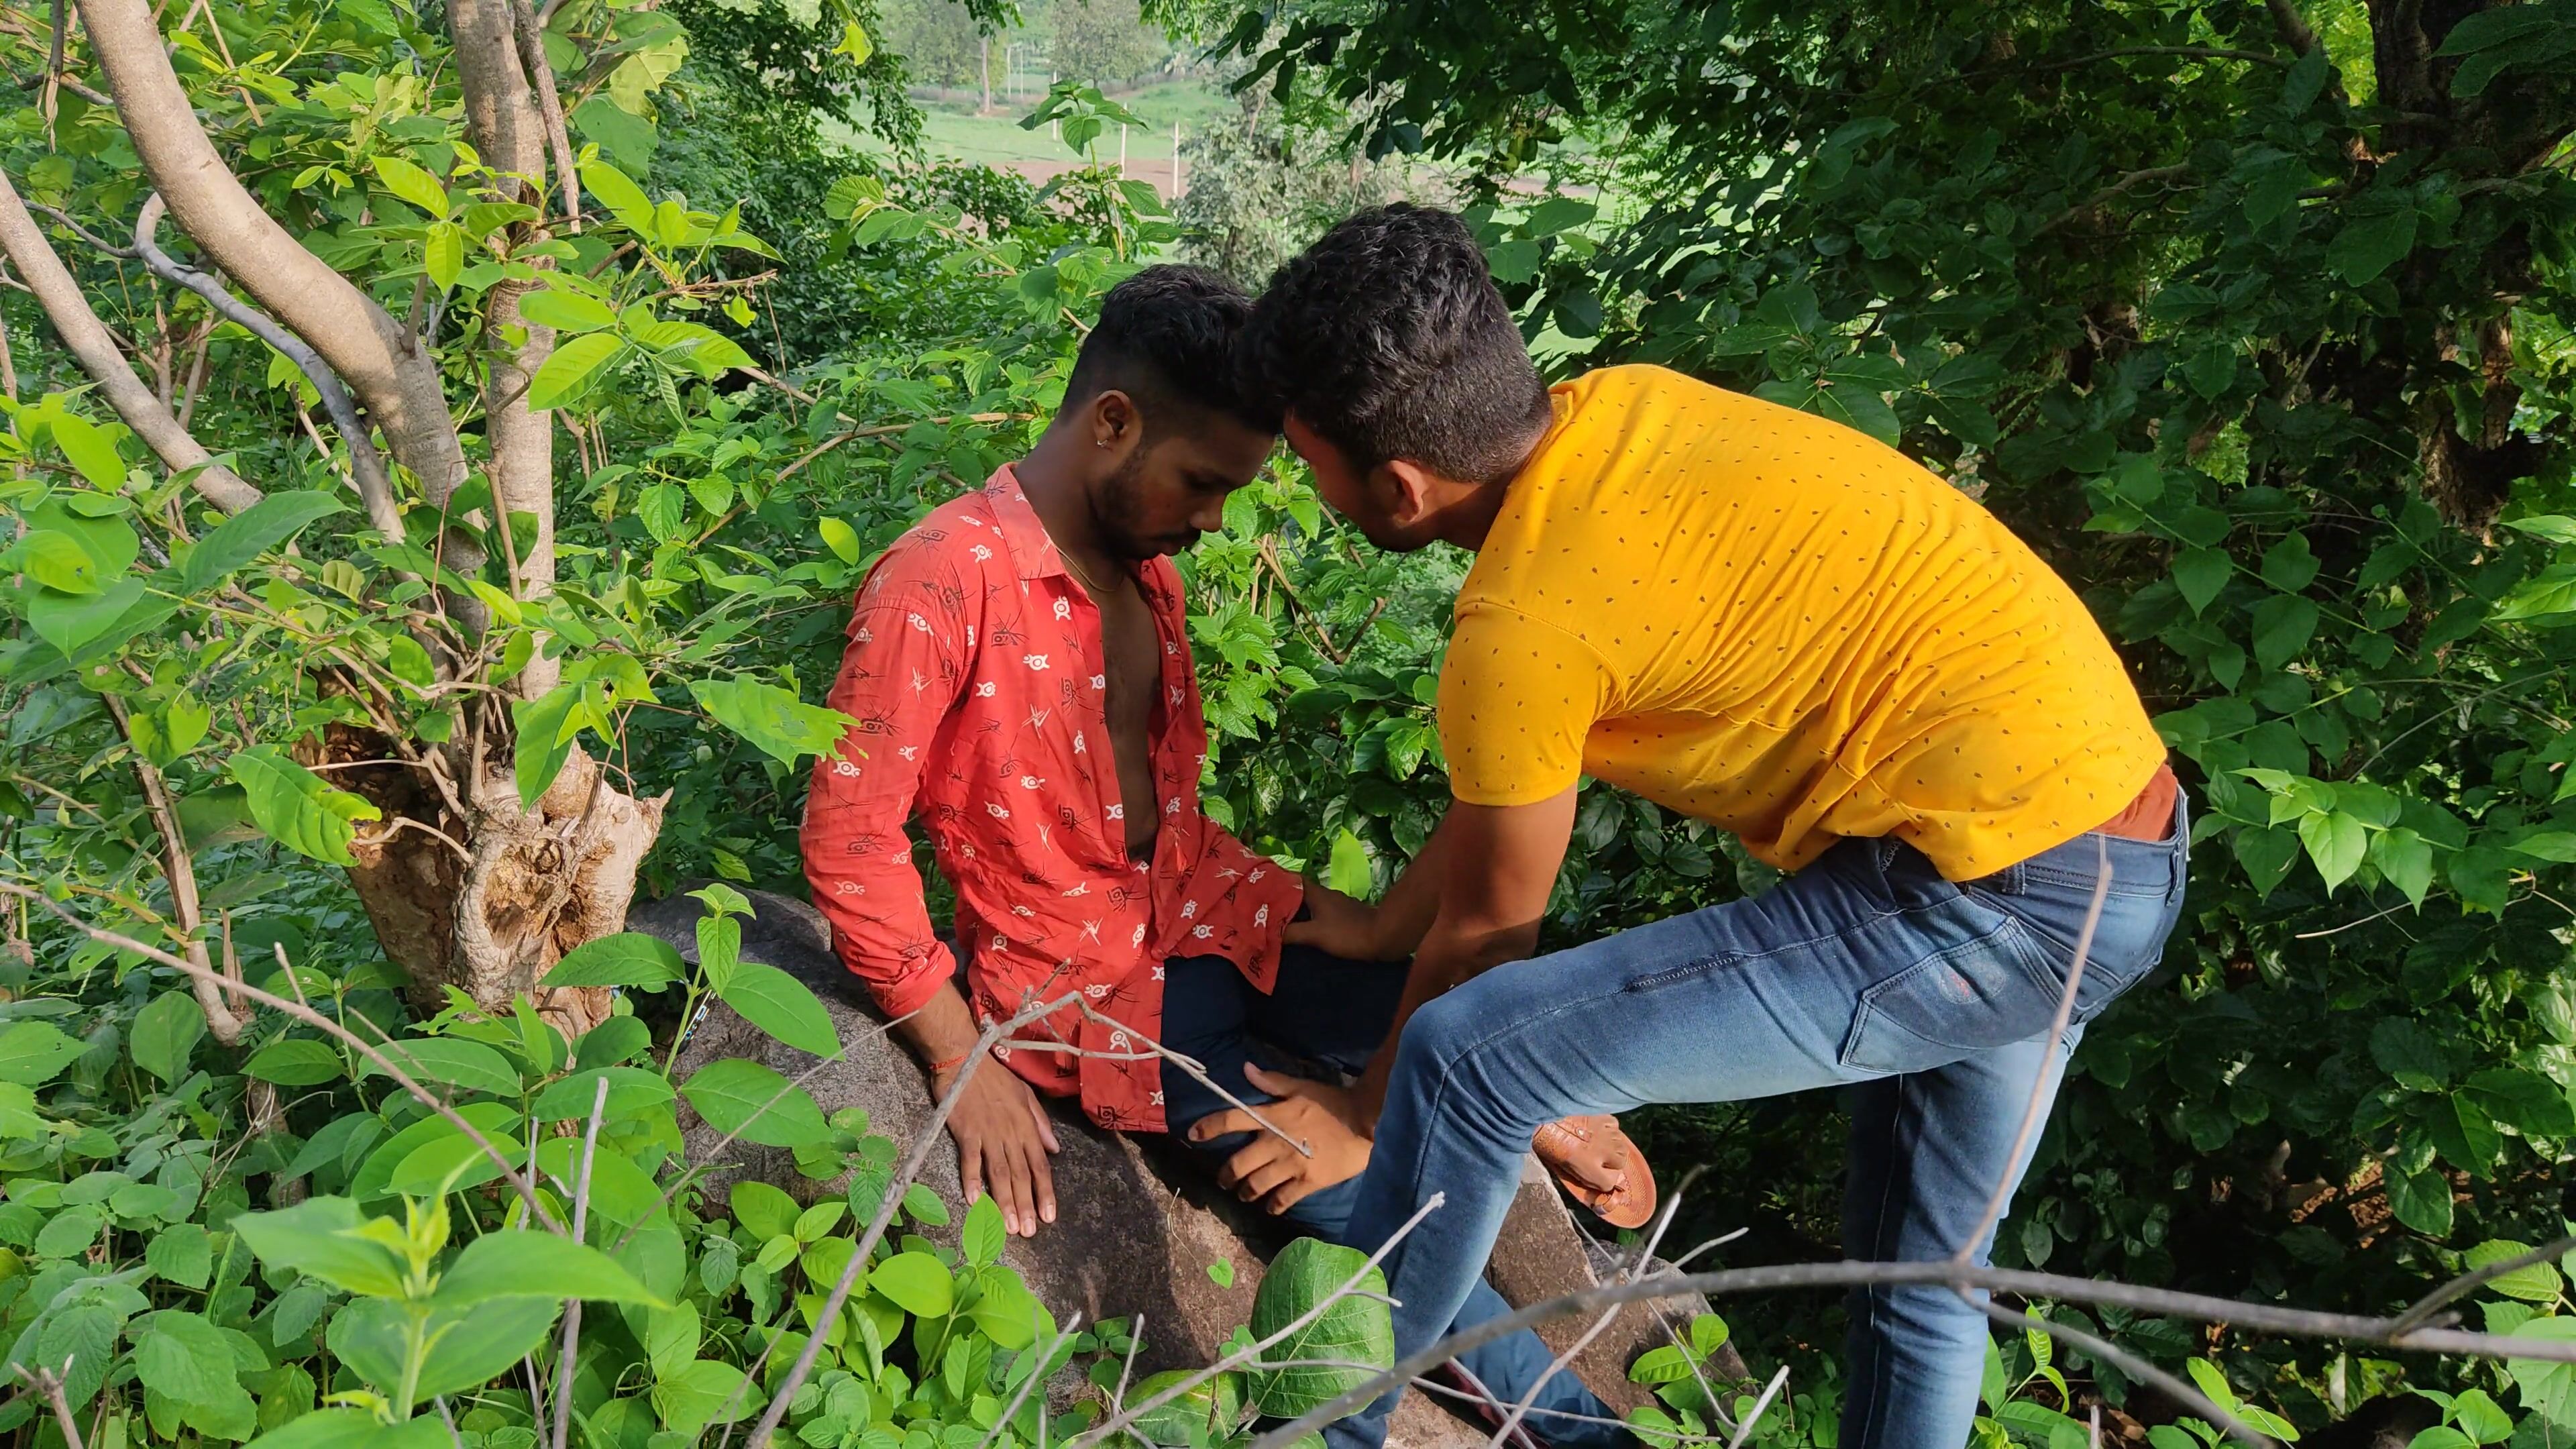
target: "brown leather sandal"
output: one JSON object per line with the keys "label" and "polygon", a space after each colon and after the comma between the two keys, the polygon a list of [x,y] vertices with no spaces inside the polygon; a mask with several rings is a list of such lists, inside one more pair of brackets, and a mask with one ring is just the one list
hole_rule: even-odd
{"label": "brown leather sandal", "polygon": [[[1542,1126],[1534,1135],[1532,1147],[1544,1167],[1569,1195],[1616,1228],[1640,1229],[1654,1217],[1658,1194],[1654,1177],[1641,1151],[1621,1130],[1615,1117],[1602,1114],[1568,1118]],[[1598,1142],[1624,1149],[1628,1164],[1619,1185],[1606,1191],[1592,1187],[1573,1171],[1570,1161],[1579,1148]]]}

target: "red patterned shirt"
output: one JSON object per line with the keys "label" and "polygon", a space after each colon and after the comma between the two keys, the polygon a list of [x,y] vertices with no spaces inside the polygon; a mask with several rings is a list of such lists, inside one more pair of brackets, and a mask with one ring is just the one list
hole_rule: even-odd
{"label": "red patterned shirt", "polygon": [[[904,823],[917,812],[959,900],[958,935],[969,944],[968,1003],[979,1018],[996,1019],[1077,988],[1115,1027],[1064,1010],[996,1052],[1039,1090],[1078,1095],[1092,1119],[1115,1130],[1163,1129],[1160,1067],[1130,1036],[1160,1037],[1163,963],[1174,956],[1222,955],[1265,993],[1276,976],[1282,928],[1303,897],[1300,877],[1248,849],[1201,813],[1197,791],[1208,746],[1175,566],[1159,557],[1136,568],[1163,649],[1148,751],[1162,816],[1151,863],[1129,860],[1117,772],[1105,722],[1106,680],[1100,620],[1006,465],[979,491],[944,504],[901,537],[872,569],[857,598],[844,657],[828,703],[859,720],[838,760],[818,760],[801,835],[806,874],[842,959],[890,1016],[918,1010],[950,975],[951,963],[931,924]],[[1035,1041],[1069,1043],[1089,1055],[1033,1048]]]}

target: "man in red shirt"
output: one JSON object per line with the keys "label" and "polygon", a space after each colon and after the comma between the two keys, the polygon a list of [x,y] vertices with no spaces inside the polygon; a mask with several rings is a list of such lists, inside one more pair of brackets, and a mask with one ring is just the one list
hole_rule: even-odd
{"label": "man in red shirt", "polygon": [[[1334,1116],[1298,1098],[1273,1102],[1253,1042],[1353,1071],[1384,1041],[1406,976],[1401,964],[1345,961],[1284,940],[1295,917],[1351,941],[1370,937],[1369,910],[1254,853],[1201,813],[1197,791],[1208,749],[1173,554],[1221,526],[1223,504],[1270,456],[1279,420],[1236,393],[1231,353],[1251,300],[1213,272],[1156,266],[1113,288],[1081,350],[1058,412],[1030,456],[932,512],[890,547],[861,586],[830,705],[858,720],[839,759],[817,762],[801,838],[807,876],[842,956],[945,1095],[988,1021],[1078,991],[1090,1010],[1063,1009],[993,1050],[1006,1069],[975,1072],[950,1116],[968,1199],[989,1188],[1013,1232],[1030,1236],[1056,1213],[1047,1157],[1058,1145],[1036,1093],[1074,1096],[1104,1128],[1176,1132],[1218,1116],[1224,1098],[1144,1049],[1152,1041],[1182,1053],[1313,1151],[1258,1186],[1269,1208],[1328,1238],[1342,1230],[1369,1148]],[[1545,1376],[1536,1428],[1559,1446],[1616,1445],[1625,1432],[1581,1420],[1607,1412],[1526,1330],[1464,1360],[1469,1373],[1508,1404]],[[904,825],[918,813],[956,895],[959,971],[931,922]],[[1458,1317],[1461,1327],[1509,1311],[1488,1287]],[[1243,1148],[1247,1133],[1189,1141],[1212,1161]]]}

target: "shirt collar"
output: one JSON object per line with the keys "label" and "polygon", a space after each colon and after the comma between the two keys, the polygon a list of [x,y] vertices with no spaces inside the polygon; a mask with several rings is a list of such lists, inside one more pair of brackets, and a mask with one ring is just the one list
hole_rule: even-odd
{"label": "shirt collar", "polygon": [[1012,555],[1018,577],[1023,580],[1069,575],[1060,551],[1025,496],[1012,465],[1006,463],[993,473],[984,488],[984,497],[992,509],[1000,536]]}

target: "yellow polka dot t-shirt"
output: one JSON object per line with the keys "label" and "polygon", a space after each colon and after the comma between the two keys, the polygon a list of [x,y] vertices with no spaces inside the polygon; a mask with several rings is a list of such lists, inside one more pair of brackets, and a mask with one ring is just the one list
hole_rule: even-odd
{"label": "yellow polka dot t-shirt", "polygon": [[1840,424],[1643,365],[1598,371],[1553,389],[1556,422],[1510,490],[1460,595],[1439,695],[1439,729],[1458,800],[1513,806],[1552,798],[1586,773],[1737,833],[1756,857],[1786,870],[1805,865],[1840,837],[1896,837],[1917,846],[1952,881],[1987,875],[2096,828],[2124,809],[2166,755],[2114,650],[2071,589],[1982,507],[1890,448]]}

